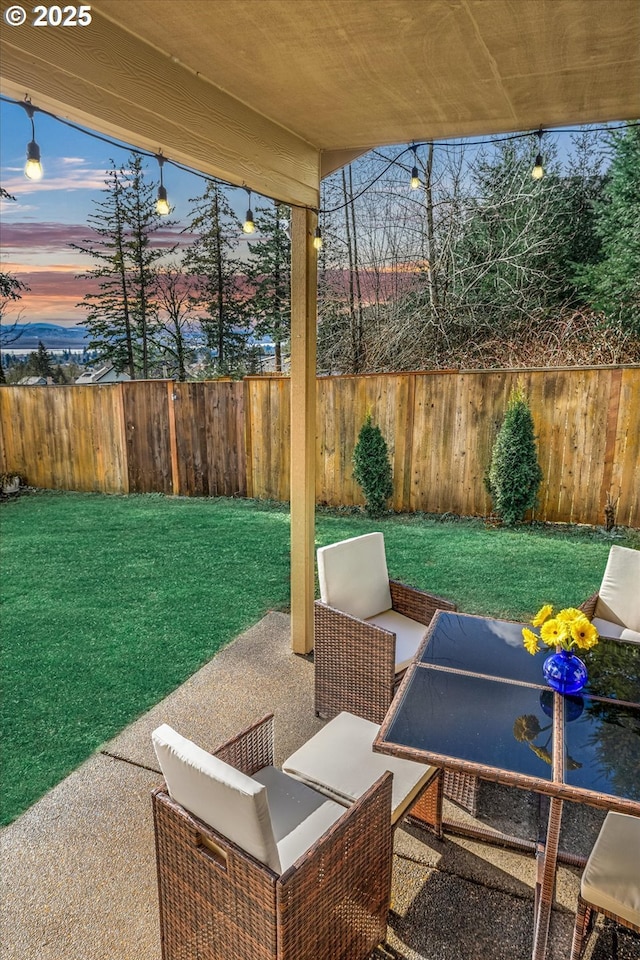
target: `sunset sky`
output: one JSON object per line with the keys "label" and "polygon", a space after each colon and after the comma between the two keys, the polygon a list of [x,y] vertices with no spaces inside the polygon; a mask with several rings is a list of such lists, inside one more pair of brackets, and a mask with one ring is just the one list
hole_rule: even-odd
{"label": "sunset sky", "polygon": [[[22,311],[22,322],[52,322],[68,326],[83,322],[86,313],[76,305],[87,291],[86,281],[78,280],[76,275],[91,266],[89,258],[70,248],[68,244],[88,238],[87,216],[95,210],[94,200],[101,198],[106,171],[112,159],[118,165],[126,161],[130,150],[110,145],[69,127],[38,111],[34,116],[36,140],[40,146],[44,176],[38,183],[24,177],[27,142],[31,139],[31,127],[27,114],[21,106],[1,100],[0,105],[0,183],[16,200],[2,202],[1,213],[2,269],[17,276],[29,285],[31,291],[24,294],[19,306]],[[190,207],[189,199],[203,194],[206,183],[201,177],[164,164],[164,181],[173,210],[172,218],[179,221],[176,232],[186,223]],[[246,209],[247,196],[244,190],[233,190],[231,198],[241,217]],[[158,168],[151,158],[148,162],[148,177],[155,182]]]}

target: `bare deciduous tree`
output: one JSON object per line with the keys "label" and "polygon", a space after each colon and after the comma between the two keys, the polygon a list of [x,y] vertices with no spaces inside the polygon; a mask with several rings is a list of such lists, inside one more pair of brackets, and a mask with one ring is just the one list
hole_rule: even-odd
{"label": "bare deciduous tree", "polygon": [[169,374],[181,381],[186,380],[188,363],[194,356],[203,339],[197,308],[198,300],[193,278],[182,270],[179,264],[173,262],[159,269],[156,274],[154,296],[156,313],[154,326],[153,341]]}

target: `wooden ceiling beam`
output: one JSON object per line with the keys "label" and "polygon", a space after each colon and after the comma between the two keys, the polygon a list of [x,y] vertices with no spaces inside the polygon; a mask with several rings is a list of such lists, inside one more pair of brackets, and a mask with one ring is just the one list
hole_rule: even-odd
{"label": "wooden ceiling beam", "polygon": [[156,153],[160,151],[168,158],[209,175],[291,204],[315,208],[319,206],[320,151],[175,61],[94,11],[91,27],[68,29],[37,29],[28,25],[4,30],[1,42],[0,85],[3,94],[21,101],[27,93],[35,106],[123,142]]}

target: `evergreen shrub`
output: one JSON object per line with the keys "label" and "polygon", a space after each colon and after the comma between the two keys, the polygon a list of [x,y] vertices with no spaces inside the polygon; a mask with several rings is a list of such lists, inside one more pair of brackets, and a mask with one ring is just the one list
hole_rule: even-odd
{"label": "evergreen shrub", "polygon": [[387,501],[393,492],[392,471],[386,442],[378,426],[374,425],[370,414],[368,414],[361,428],[353,454],[353,476],[362,489],[365,499],[365,510],[371,518],[380,518],[386,510]]}
{"label": "evergreen shrub", "polygon": [[490,466],[485,478],[486,487],[493,501],[494,510],[506,525],[512,525],[524,519],[526,511],[536,506],[538,489],[543,475],[538,463],[533,420],[527,399],[519,386],[511,393],[504,420],[494,443]]}

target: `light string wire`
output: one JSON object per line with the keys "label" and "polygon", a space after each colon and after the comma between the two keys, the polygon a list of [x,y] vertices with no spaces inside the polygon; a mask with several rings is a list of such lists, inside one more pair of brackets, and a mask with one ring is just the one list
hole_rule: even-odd
{"label": "light string wire", "polygon": [[[414,141],[389,160],[383,169],[346,202],[330,208],[317,208],[301,204],[289,204],[289,206],[305,209],[320,215],[328,215],[345,209],[371,189],[386,173],[391,167],[398,163],[405,154],[430,145],[448,146],[452,145],[451,140],[458,140],[463,138],[452,138],[448,140],[438,140]],[[39,107],[32,105],[34,111],[42,114],[78,132],[112,146],[146,158],[157,160],[157,154],[105,136],[69,121]],[[541,128],[544,134],[579,133],[586,129],[590,132],[612,132],[640,126],[640,121],[631,121],[612,126],[608,124],[596,126],[585,125],[581,127],[553,128]],[[220,178],[215,178],[163,155],[164,163],[200,178],[206,182],[235,189],[254,190],[244,183],[240,185],[231,183]],[[477,147],[540,135],[538,129],[472,141],[472,145]],[[0,95],[0,102],[22,107],[22,102]],[[265,199],[269,199],[276,203],[282,202],[278,198],[263,194],[257,194]]]}
{"label": "light string wire", "polygon": [[[234,184],[219,178],[213,177],[170,158],[158,151],[152,152],[95,132],[32,104],[34,113],[39,113],[82,134],[119,149],[125,150],[136,155],[157,161],[159,155],[163,155],[163,163],[195,176],[207,182],[236,189],[249,189],[246,184]],[[23,102],[0,95],[0,101],[13,106],[22,106]],[[263,194],[259,195],[278,203],[277,198]]]}

